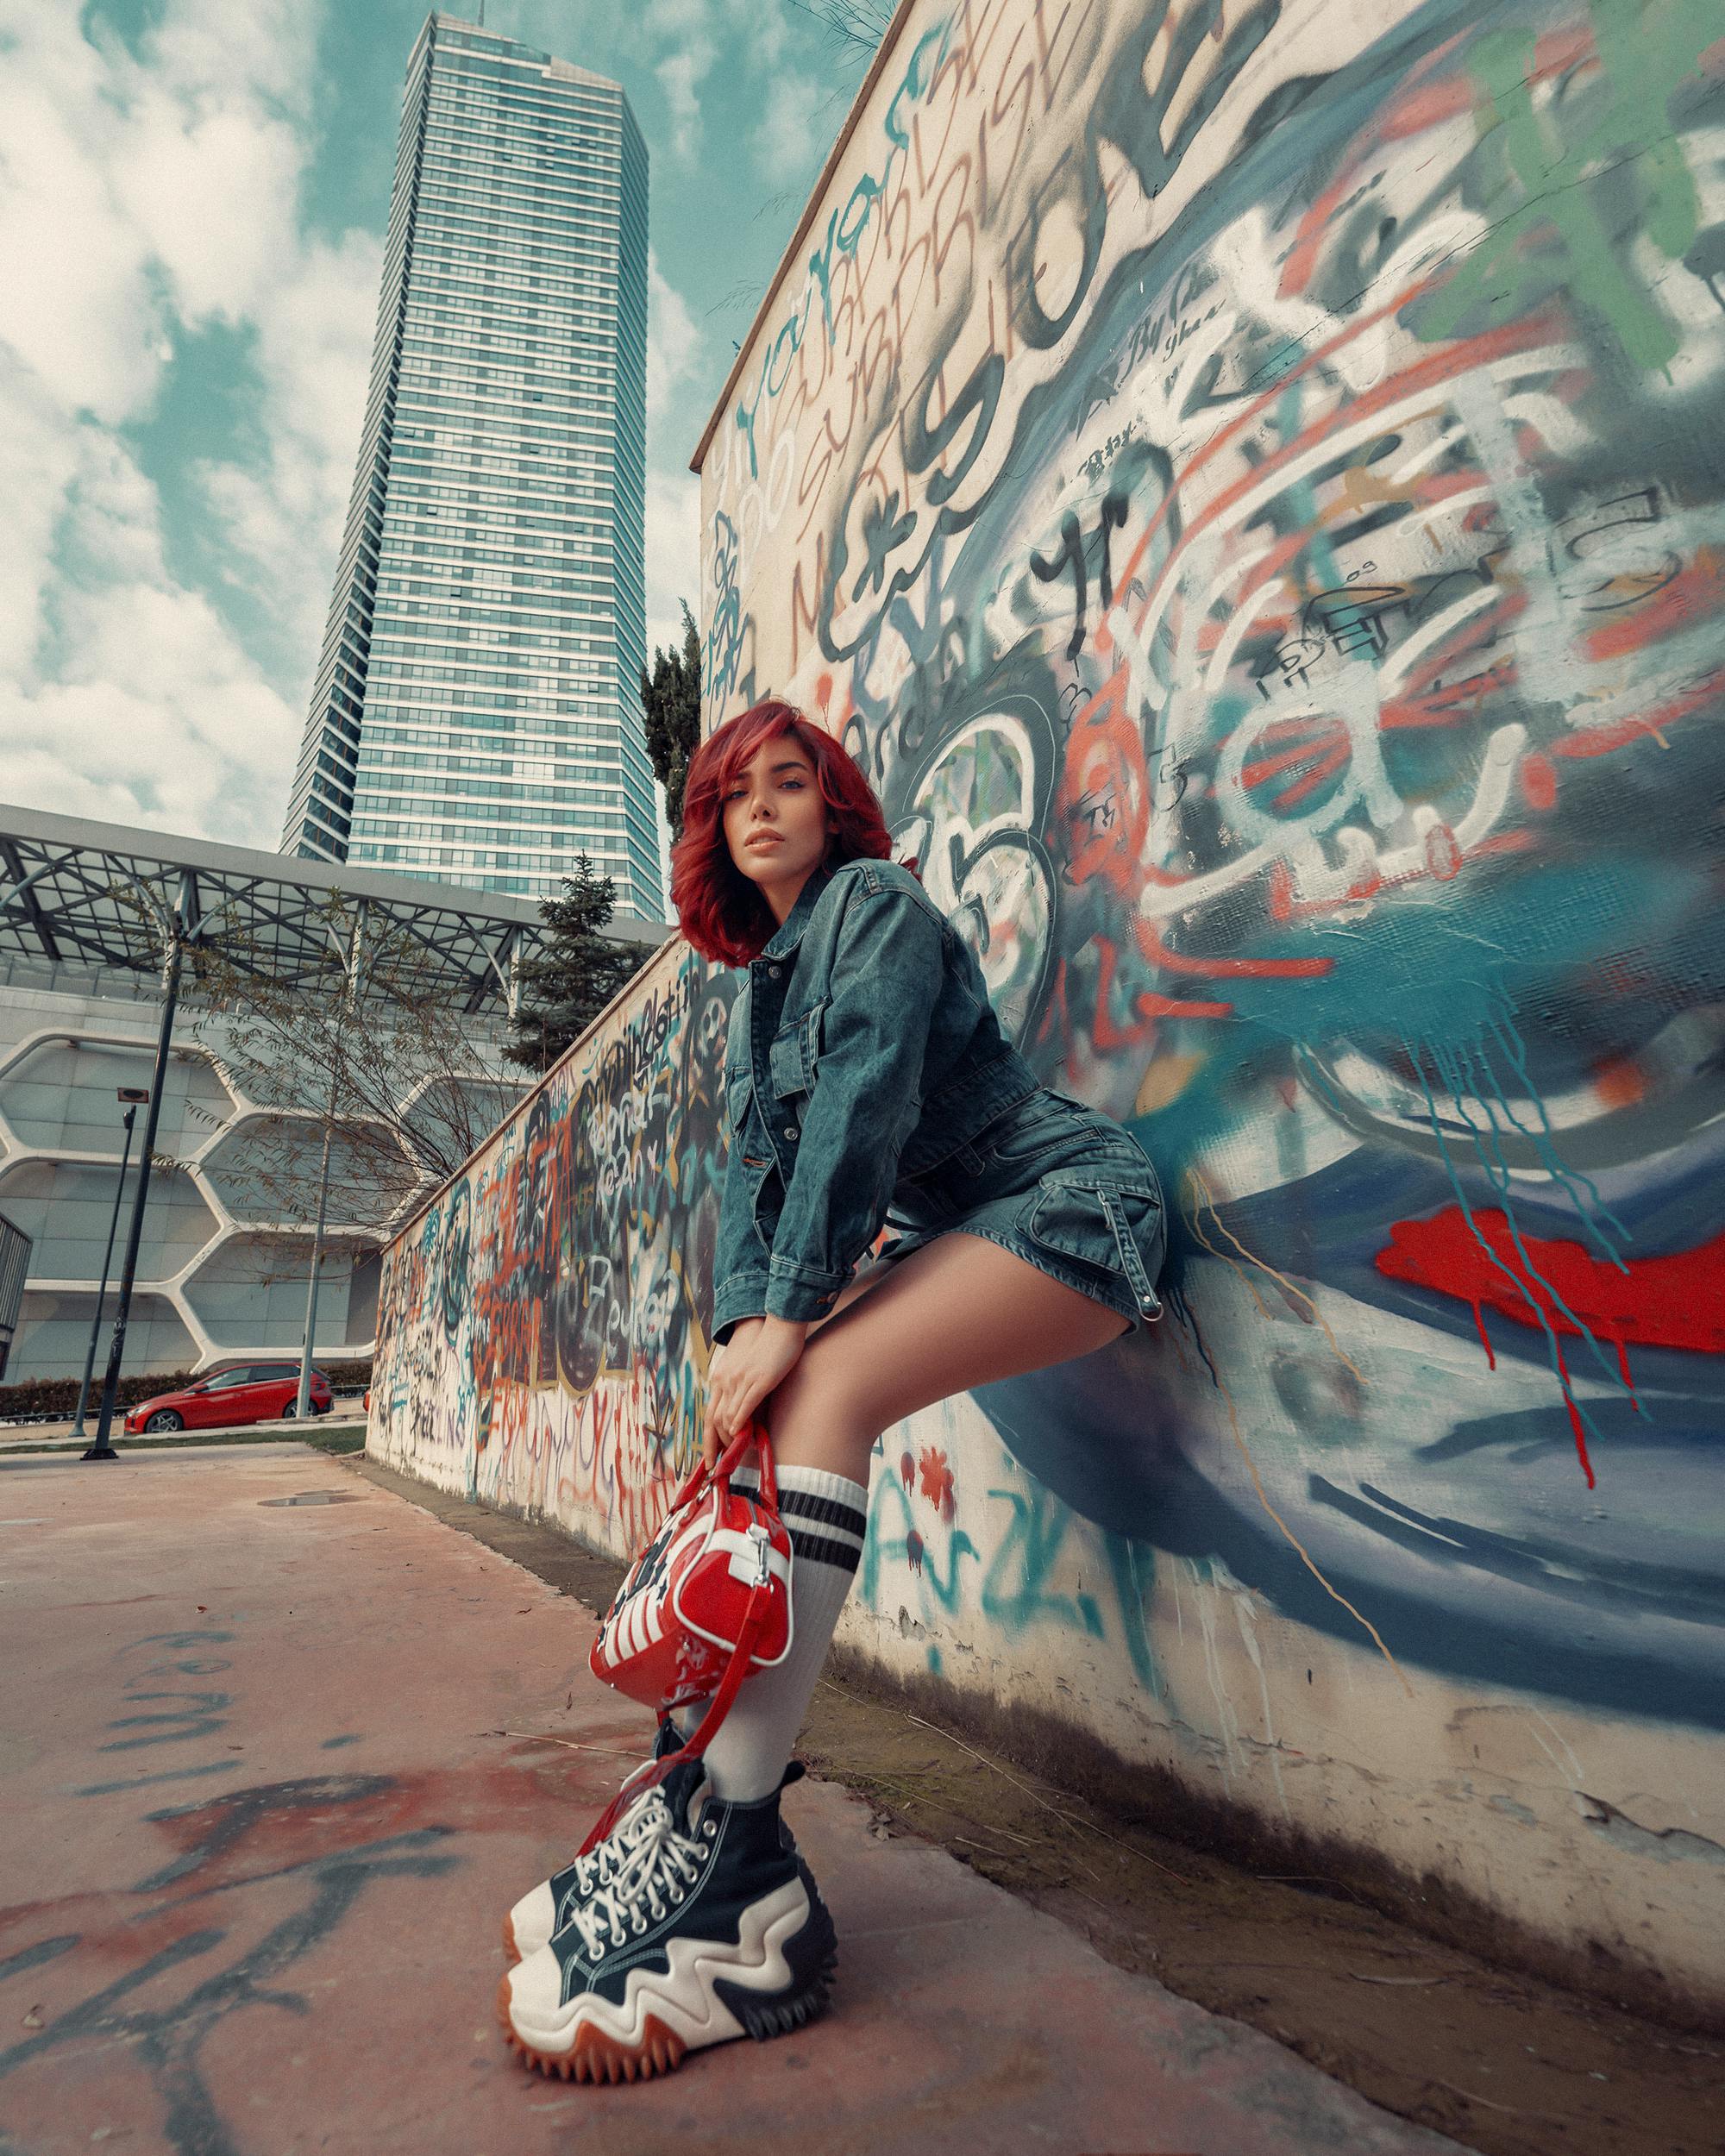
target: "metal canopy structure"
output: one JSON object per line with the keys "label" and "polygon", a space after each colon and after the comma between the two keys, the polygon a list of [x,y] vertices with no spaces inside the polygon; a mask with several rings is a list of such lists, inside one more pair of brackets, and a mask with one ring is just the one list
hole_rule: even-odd
{"label": "metal canopy structure", "polygon": [[[369,937],[401,937],[424,957],[427,983],[470,1012],[502,1015],[511,1007],[519,964],[536,952],[543,931],[532,900],[376,870],[332,864],[0,805],[0,966],[129,978],[135,985],[160,979],[165,935],[176,921],[185,935],[216,948],[281,985],[324,987],[342,956],[333,924],[364,918]],[[618,941],[638,946],[643,961],[671,932],[663,926],[618,913],[606,932]]]}

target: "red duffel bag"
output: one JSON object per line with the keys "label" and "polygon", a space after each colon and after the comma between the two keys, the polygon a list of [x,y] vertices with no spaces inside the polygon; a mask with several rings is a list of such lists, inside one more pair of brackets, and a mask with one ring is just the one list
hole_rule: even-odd
{"label": "red duffel bag", "polygon": [[[684,1760],[699,1757],[718,1730],[748,1674],[782,1663],[792,1645],[791,1545],[780,1511],[769,1438],[762,1424],[750,1422],[711,1469],[698,1465],[680,1490],[659,1529],[631,1567],[601,1625],[590,1654],[590,1669],[599,1679],[664,1714],[706,1698],[712,1702],[699,1729],[682,1746],[630,1778],[581,1845],[585,1853],[606,1835],[622,1810]],[[731,1477],[751,1448],[758,1457],[759,1490],[748,1494],[733,1489]]]}

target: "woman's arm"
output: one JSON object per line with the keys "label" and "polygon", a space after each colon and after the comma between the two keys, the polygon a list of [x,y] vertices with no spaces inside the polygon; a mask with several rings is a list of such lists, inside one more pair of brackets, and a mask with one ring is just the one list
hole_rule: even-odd
{"label": "woman's arm", "polygon": [[853,893],[840,926],[817,1066],[769,1260],[765,1312],[771,1318],[808,1323],[828,1312],[881,1227],[896,1178],[900,1156],[918,1120],[926,1038],[943,980],[942,922],[921,895],[891,886]]}

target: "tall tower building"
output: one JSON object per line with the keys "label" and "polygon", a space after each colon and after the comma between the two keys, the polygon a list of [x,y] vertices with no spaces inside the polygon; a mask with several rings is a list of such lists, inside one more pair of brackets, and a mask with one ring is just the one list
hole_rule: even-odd
{"label": "tall tower building", "polygon": [[647,919],[663,918],[658,820],[637,691],[644,655],[644,502],[648,158],[632,110],[618,85],[470,23],[433,13],[419,34],[408,68],[371,378],[354,486],[283,842],[283,851],[532,896],[549,892],[581,850],[615,881],[618,905]]}

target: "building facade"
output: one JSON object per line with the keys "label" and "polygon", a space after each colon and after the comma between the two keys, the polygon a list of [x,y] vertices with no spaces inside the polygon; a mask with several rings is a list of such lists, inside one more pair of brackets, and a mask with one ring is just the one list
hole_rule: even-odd
{"label": "building facade", "polygon": [[[151,1086],[161,1011],[161,924],[179,912],[194,924],[196,950],[231,956],[290,990],[309,1031],[328,1011],[331,932],[351,924],[373,951],[392,954],[410,938],[419,993],[453,1013],[454,1054],[404,1044],[373,1061],[373,1100],[404,1132],[428,1130],[445,1155],[505,1116],[531,1081],[502,1056],[521,964],[538,949],[540,922],[530,899],[0,806],[0,1340],[6,1382],[78,1376],[90,1337],[124,1146],[122,1088]],[[196,962],[185,964],[157,1128],[125,1363],[129,1372],[201,1369],[236,1356],[298,1350],[303,1334],[324,1119],[323,1099],[304,1099],[310,1063],[268,1069],[210,994]],[[379,1250],[417,1166],[410,1158],[383,1191],[376,1140],[338,1125],[332,1135],[328,1229],[321,1268],[315,1351],[326,1358],[367,1354],[375,1326]],[[141,1109],[126,1180],[105,1316],[110,1319],[143,1133]],[[615,931],[647,956],[664,931],[630,922]],[[19,1242],[28,1261],[22,1283],[14,1281]]]}
{"label": "building facade", "polygon": [[490,31],[436,13],[427,19],[409,63],[370,385],[353,493],[282,847],[308,858],[374,865],[523,897],[548,893],[581,851],[614,881],[619,908],[650,921],[663,914],[660,824],[637,690],[645,657],[644,527],[648,160],[640,131],[619,85]]}

